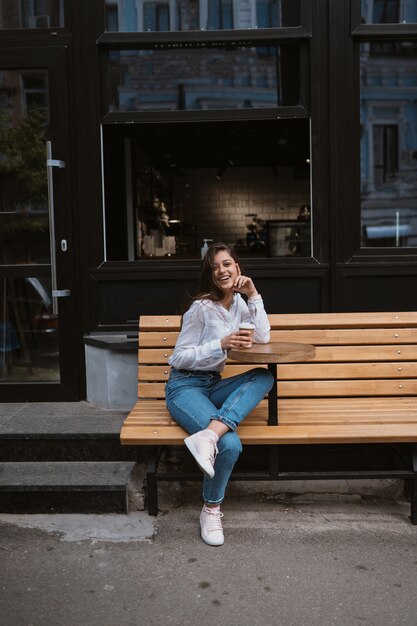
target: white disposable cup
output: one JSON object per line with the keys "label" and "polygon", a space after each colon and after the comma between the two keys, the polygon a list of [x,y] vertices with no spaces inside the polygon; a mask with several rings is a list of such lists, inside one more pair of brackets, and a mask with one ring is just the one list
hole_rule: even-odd
{"label": "white disposable cup", "polygon": [[250,331],[250,335],[251,343],[253,343],[254,334],[255,324],[243,322],[239,324],[239,330],[243,330]]}

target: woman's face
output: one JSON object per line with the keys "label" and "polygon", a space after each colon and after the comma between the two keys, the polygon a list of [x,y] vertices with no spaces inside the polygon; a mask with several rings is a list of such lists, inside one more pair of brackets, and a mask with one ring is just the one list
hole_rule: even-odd
{"label": "woman's face", "polygon": [[232,291],[237,277],[241,274],[239,266],[227,251],[219,251],[215,256],[213,260],[213,279],[216,285],[220,287],[226,293]]}

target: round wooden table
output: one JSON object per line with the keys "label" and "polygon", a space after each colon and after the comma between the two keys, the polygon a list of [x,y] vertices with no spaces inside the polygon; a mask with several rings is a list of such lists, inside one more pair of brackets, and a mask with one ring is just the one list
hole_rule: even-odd
{"label": "round wooden table", "polygon": [[266,363],[273,377],[274,383],[268,395],[268,413],[269,417],[268,422],[271,425],[278,425],[277,396],[277,364],[282,363],[301,362],[314,358],[316,349],[314,345],[291,342],[271,342],[267,344],[258,344],[254,343],[251,348],[233,348],[228,351],[228,357],[233,360],[246,363]]}

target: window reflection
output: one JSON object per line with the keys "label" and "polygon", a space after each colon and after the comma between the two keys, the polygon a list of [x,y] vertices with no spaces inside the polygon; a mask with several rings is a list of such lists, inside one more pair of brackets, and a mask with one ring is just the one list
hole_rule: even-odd
{"label": "window reflection", "polygon": [[106,0],[105,5],[106,31],[111,32],[146,32],[169,31],[250,29],[259,28],[273,28],[299,25],[299,0],[293,0],[131,0],[119,1],[113,0]]}
{"label": "window reflection", "polygon": [[361,192],[363,245],[369,247],[417,247],[417,43],[412,41],[381,41],[361,44]]}
{"label": "window reflection", "polygon": [[57,318],[52,316],[51,297],[51,282],[49,278],[43,277],[28,277],[19,279],[9,277],[0,279],[0,382],[37,381],[59,381],[58,335]]}
{"label": "window reflection", "polygon": [[361,14],[363,23],[385,24],[406,23],[417,23],[417,3],[413,0],[361,0]]}
{"label": "window reflection", "polygon": [[[0,283],[0,378],[1,382],[44,381],[58,381],[60,376],[59,363],[57,318],[52,315],[51,278],[37,274],[32,266],[50,263],[49,224],[47,201],[47,187],[45,142],[47,138],[49,117],[47,71],[39,70],[16,69],[12,70],[0,70],[0,263],[3,267]],[[19,266],[19,277],[16,276],[16,267],[10,266]]]}
{"label": "window reflection", "polygon": [[19,29],[32,29],[64,27],[64,4],[63,0],[1,0],[0,5],[0,30]]}
{"label": "window reflection", "polygon": [[144,31],[170,31],[169,8],[169,2],[143,2],[143,15]]}
{"label": "window reflection", "polygon": [[231,49],[217,48],[149,50],[122,50],[115,59],[113,52],[109,51],[109,88],[110,111],[144,111],[264,108],[298,104],[298,50],[296,46],[238,48]]}
{"label": "window reflection", "polygon": [[47,188],[45,144],[48,124],[48,93],[47,72],[39,70],[0,70],[0,256],[0,264],[24,264],[49,263],[50,258],[49,245],[49,223],[47,203]]}

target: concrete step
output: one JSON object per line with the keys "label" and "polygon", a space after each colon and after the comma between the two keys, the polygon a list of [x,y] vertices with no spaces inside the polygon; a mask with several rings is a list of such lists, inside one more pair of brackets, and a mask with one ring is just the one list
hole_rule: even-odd
{"label": "concrete step", "polygon": [[0,462],[29,461],[134,461],[137,457],[137,448],[121,446],[119,441],[120,429],[128,411],[107,410],[85,403],[36,403],[17,405],[8,405],[9,411],[4,405],[0,419]]}
{"label": "concrete step", "polygon": [[135,466],[135,462],[94,462],[75,461],[71,462],[14,462],[0,463],[0,513],[109,513],[128,513],[128,482]]}

